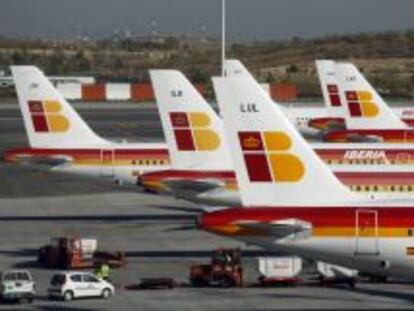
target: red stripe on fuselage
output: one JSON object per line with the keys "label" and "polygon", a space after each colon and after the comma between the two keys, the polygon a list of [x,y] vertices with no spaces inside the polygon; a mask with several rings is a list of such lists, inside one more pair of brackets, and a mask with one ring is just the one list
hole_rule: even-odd
{"label": "red stripe on fuselage", "polygon": [[414,174],[411,172],[334,172],[335,176],[343,183],[347,185],[359,184],[368,185],[414,185]]}
{"label": "red stripe on fuselage", "polygon": [[[353,185],[357,184],[366,185],[414,185],[414,174],[409,172],[337,172],[333,173],[340,179],[340,181],[347,185]],[[143,183],[148,182],[161,182],[167,179],[185,179],[190,180],[211,179],[215,179],[229,182],[236,183],[235,171],[207,171],[185,170],[163,170],[161,171],[149,172],[141,175],[141,180]]]}
{"label": "red stripe on fuselage", "polygon": [[[322,117],[318,118],[312,118],[308,123],[309,126],[314,128],[323,130],[328,129],[330,125],[334,125],[339,127],[344,128],[346,127],[344,118],[336,117]],[[412,118],[402,118],[401,120],[411,127],[414,127],[414,119]]]}
{"label": "red stripe on fuselage", "polygon": [[355,220],[357,211],[377,211],[378,219],[378,227],[414,227],[414,208],[410,207],[377,207],[363,207],[358,208],[354,207],[264,207],[262,208],[258,207],[234,208],[207,213],[203,214],[199,220],[200,227],[204,229],[211,227],[227,225],[242,221],[254,221],[266,223],[289,219],[299,219],[310,223],[316,227],[331,227],[336,226],[340,227],[355,226],[356,224]]}
{"label": "red stripe on fuselage", "polygon": [[410,142],[414,141],[414,130],[401,130],[383,129],[378,130],[362,129],[360,130],[334,130],[328,133],[324,137],[325,141],[332,142],[345,142],[354,135],[363,136],[369,136],[382,138],[385,142],[389,141]]}
{"label": "red stripe on fuselage", "polygon": [[148,148],[138,149],[112,149],[108,148],[98,149],[94,148],[88,149],[63,149],[41,148],[19,148],[15,149],[9,150],[4,153],[4,160],[7,162],[11,162],[15,161],[15,158],[21,156],[39,156],[43,157],[48,156],[62,156],[62,155],[71,157],[75,159],[80,158],[90,157],[97,158],[101,156],[102,150],[114,150],[114,157],[126,157],[145,156],[149,156],[168,157],[169,155],[167,149],[152,149]]}

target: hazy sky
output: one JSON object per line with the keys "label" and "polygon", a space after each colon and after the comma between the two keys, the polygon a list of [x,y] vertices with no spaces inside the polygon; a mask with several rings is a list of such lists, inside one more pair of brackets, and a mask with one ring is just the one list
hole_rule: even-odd
{"label": "hazy sky", "polygon": [[[109,36],[117,29],[130,29],[133,33],[142,35],[151,33],[151,21],[155,20],[160,34],[201,34],[202,25],[205,25],[206,33],[211,36],[219,36],[220,29],[221,0],[0,0],[0,34],[8,36],[71,36],[81,33],[96,36]],[[228,35],[231,40],[282,39],[294,36],[313,37],[327,34],[340,33],[378,31],[414,28],[414,0],[227,0],[228,14]]]}

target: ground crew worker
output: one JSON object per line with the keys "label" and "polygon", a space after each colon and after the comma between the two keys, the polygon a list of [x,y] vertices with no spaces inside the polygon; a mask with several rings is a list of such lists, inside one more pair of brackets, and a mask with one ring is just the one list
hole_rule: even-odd
{"label": "ground crew worker", "polygon": [[109,279],[110,269],[109,265],[105,263],[103,263],[100,268],[102,276],[102,277],[104,280],[108,280]]}
{"label": "ground crew worker", "polygon": [[103,279],[103,276],[102,271],[100,267],[97,267],[94,272],[94,275],[99,279]]}

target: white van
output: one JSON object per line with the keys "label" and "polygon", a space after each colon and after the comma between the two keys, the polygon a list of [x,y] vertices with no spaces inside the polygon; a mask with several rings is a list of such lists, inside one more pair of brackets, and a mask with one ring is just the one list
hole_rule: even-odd
{"label": "white van", "polygon": [[19,301],[25,298],[28,302],[32,302],[35,296],[35,284],[29,271],[27,270],[8,270],[0,273],[0,298],[3,300],[15,300]]}
{"label": "white van", "polygon": [[51,279],[48,291],[49,298],[63,299],[65,301],[69,301],[75,298],[98,297],[106,299],[110,298],[115,292],[114,286],[110,283],[102,279],[100,279],[91,273],[74,271],[75,272],[63,272],[55,274]]}

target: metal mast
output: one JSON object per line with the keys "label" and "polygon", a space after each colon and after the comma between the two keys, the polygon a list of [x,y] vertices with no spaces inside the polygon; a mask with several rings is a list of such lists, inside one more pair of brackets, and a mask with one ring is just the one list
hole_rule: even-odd
{"label": "metal mast", "polygon": [[222,40],[222,64],[222,75],[223,77],[225,76],[224,61],[225,63],[226,53],[226,0],[222,0],[222,36],[221,34]]}

